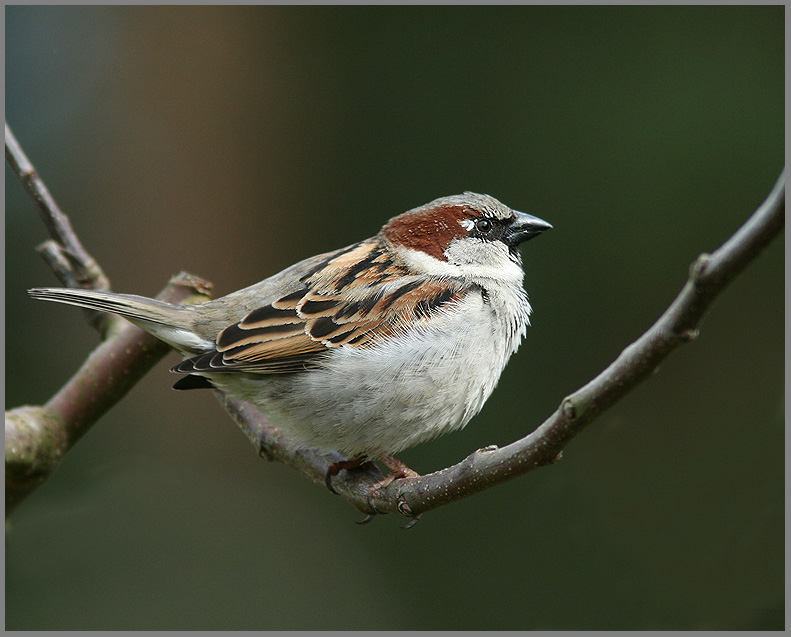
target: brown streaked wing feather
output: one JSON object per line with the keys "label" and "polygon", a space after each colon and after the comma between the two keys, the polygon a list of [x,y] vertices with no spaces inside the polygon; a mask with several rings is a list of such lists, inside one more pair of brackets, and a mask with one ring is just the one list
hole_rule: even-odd
{"label": "brown streaked wing feather", "polygon": [[[291,307],[277,307],[273,304],[256,309],[243,318],[239,325],[243,329],[249,329],[262,328],[272,326],[280,326],[288,324],[297,324],[301,322],[299,318],[294,311],[296,307],[296,300]],[[305,290],[301,290],[299,300],[304,296]],[[282,303],[282,299],[275,302],[276,303]]]}
{"label": "brown streaked wing feather", "polygon": [[320,352],[326,349],[322,343],[314,340],[303,332],[300,334],[276,340],[259,340],[258,342],[248,343],[239,346],[222,352],[224,362],[228,363],[270,360],[276,360],[280,358],[291,358],[295,356],[302,356]]}
{"label": "brown streaked wing feather", "polygon": [[298,303],[306,293],[307,289],[300,289],[273,302],[271,305],[274,308],[286,310],[292,310],[296,309]]}
{"label": "brown streaked wing feather", "polygon": [[284,339],[305,333],[304,321],[295,316],[296,320],[278,324],[270,324],[263,327],[246,328],[243,321],[231,326],[222,331],[217,340],[217,350],[222,352],[263,341]]}

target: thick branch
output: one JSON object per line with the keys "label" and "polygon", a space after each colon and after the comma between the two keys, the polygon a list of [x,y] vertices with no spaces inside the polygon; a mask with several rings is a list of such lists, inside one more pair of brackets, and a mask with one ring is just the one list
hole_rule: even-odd
{"label": "thick branch", "polygon": [[[531,434],[503,448],[489,447],[476,451],[458,464],[425,476],[397,480],[381,491],[373,502],[369,500],[369,488],[379,477],[375,472],[343,472],[333,480],[333,486],[346,499],[363,512],[398,512],[413,519],[425,512],[468,496],[555,461],[569,442],[587,425],[651,374],[663,359],[679,346],[695,338],[700,320],[718,293],[760,253],[784,228],[784,177],[781,176],[768,198],[744,225],[714,253],[701,255],[691,267],[689,279],[670,307],[646,333],[626,348],[611,365],[582,388],[565,398],[557,410]],[[242,403],[224,397],[223,403],[258,449],[269,450],[272,457],[300,470],[316,482],[321,482],[330,464],[339,459],[334,456],[322,456],[301,450],[288,443],[280,433]]]}
{"label": "thick branch", "polygon": [[[92,425],[111,408],[170,350],[169,346],[127,322],[122,329],[105,340],[93,351],[73,377],[42,407],[25,406],[6,412],[5,433],[6,487],[6,515],[21,501],[50,476],[63,456]],[[206,299],[200,292],[207,288],[204,281],[183,273],[172,279],[157,298],[174,303],[187,303]]]}

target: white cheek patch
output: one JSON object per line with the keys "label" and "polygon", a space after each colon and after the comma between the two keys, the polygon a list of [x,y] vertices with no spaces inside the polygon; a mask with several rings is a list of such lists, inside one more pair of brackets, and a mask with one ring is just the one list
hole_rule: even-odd
{"label": "white cheek patch", "polygon": [[453,240],[445,251],[449,264],[454,265],[465,275],[475,279],[488,279],[521,284],[523,276],[523,271],[520,265],[511,259],[507,246],[500,241],[486,241],[481,239],[466,238]]}
{"label": "white cheek patch", "polygon": [[466,229],[467,231],[471,231],[474,227],[475,223],[472,219],[466,218],[464,219],[459,220],[460,225]]}

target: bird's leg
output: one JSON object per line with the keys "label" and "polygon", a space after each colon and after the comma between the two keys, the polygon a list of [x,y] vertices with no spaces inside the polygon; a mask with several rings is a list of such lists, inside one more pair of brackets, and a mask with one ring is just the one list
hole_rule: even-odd
{"label": "bird's leg", "polygon": [[338,474],[342,470],[348,470],[356,468],[367,462],[368,458],[365,454],[360,454],[350,459],[339,461],[331,464],[328,468],[325,477],[325,484],[332,493],[339,495],[338,493],[332,485],[332,478]]}
{"label": "bird's leg", "polygon": [[371,492],[373,494],[389,485],[396,479],[418,477],[421,475],[411,469],[398,459],[391,455],[378,456],[378,458],[390,471],[389,474],[372,485]]}

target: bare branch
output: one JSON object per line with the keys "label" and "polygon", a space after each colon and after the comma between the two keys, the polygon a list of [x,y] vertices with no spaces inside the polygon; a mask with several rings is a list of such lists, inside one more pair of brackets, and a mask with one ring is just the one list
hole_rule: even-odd
{"label": "bare branch", "polygon": [[[6,515],[38,486],[47,480],[63,456],[96,421],[122,398],[170,349],[166,344],[120,318],[89,311],[86,315],[90,323],[102,333],[104,340],[89,356],[74,376],[43,406],[25,406],[6,412],[5,432],[6,476]],[[109,281],[95,261],[82,246],[67,217],[59,208],[6,124],[6,157],[12,168],[36,204],[53,239],[43,243],[39,250],[61,282],[69,286],[96,289],[109,289]],[[182,272],[171,280],[158,298],[173,303],[197,302],[207,299],[212,284]]]}

